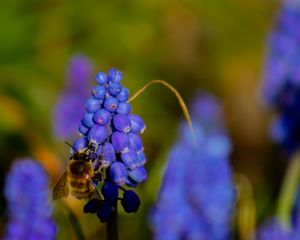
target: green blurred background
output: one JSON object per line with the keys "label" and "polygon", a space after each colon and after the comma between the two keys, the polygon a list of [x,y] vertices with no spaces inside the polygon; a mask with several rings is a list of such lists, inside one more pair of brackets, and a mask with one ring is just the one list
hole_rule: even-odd
{"label": "green blurred background", "polygon": [[[234,146],[231,162],[235,171],[245,174],[252,183],[257,204],[258,223],[272,213],[283,172],[286,163],[268,138],[268,114],[260,103],[259,87],[262,76],[266,37],[279,6],[278,1],[252,0],[220,0],[216,1],[202,0],[154,0],[134,1],[130,0],[76,1],[38,1],[2,0],[0,11],[0,157],[1,186],[3,189],[3,178],[13,160],[20,157],[31,156],[41,161],[50,173],[53,185],[64,169],[69,155],[68,149],[62,140],[58,140],[53,134],[52,119],[53,109],[61,92],[65,86],[67,65],[72,56],[78,53],[85,54],[94,63],[94,74],[98,71],[106,71],[113,66],[119,68],[124,74],[123,84],[133,93],[150,80],[155,79],[163,79],[175,86],[188,103],[198,91],[207,90],[218,96],[223,105],[227,124]],[[147,125],[143,138],[148,161],[149,180],[138,188],[142,201],[141,210],[135,215],[120,214],[120,234],[123,239],[147,239],[152,237],[147,222],[147,216],[159,185],[168,150],[175,139],[178,125],[183,118],[181,110],[173,94],[161,86],[153,86],[133,102],[133,111],[143,117]],[[81,214],[83,203],[69,197],[67,202],[75,212],[79,219],[87,239],[100,239],[105,236],[105,230],[95,217]],[[61,225],[60,238],[75,239],[66,220],[62,203],[56,203],[57,210],[55,214]],[[1,196],[1,232],[3,230],[5,220],[5,202]]]}

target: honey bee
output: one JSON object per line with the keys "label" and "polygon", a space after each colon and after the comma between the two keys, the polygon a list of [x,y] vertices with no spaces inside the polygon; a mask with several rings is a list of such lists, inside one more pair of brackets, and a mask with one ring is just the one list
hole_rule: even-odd
{"label": "honey bee", "polygon": [[91,147],[87,147],[84,152],[75,152],[71,157],[68,163],[67,169],[57,183],[54,188],[53,193],[53,199],[55,200],[59,199],[63,197],[67,197],[69,193],[75,197],[79,199],[88,199],[95,195],[99,195],[99,194],[93,182],[94,176],[95,175],[93,167],[92,160],[89,156],[90,156],[89,152],[91,151]]}

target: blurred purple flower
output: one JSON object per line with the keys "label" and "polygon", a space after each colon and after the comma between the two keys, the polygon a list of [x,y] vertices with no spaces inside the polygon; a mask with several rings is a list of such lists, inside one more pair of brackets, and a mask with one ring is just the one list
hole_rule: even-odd
{"label": "blurred purple flower", "polygon": [[272,219],[260,228],[258,232],[258,240],[292,240],[291,236],[292,238],[291,232],[289,229],[285,229],[276,219]]}
{"label": "blurred purple flower", "polygon": [[294,206],[292,210],[291,219],[291,223],[288,227],[281,224],[281,223],[278,219],[274,218],[270,220],[265,224],[260,227],[258,231],[257,238],[259,240],[300,240],[300,189],[299,189],[296,197]]}
{"label": "blurred purple flower", "polygon": [[266,60],[265,73],[262,90],[265,103],[278,111],[278,115],[271,125],[271,136],[275,141],[280,143],[288,153],[292,153],[299,147],[300,139],[300,114],[298,110],[300,106],[300,2],[296,0],[283,1],[283,6],[278,15],[275,25],[268,38],[268,50]]}
{"label": "blurred purple flower", "polygon": [[82,55],[77,55],[71,59],[69,64],[67,78],[66,87],[64,91],[62,92],[60,97],[54,110],[53,122],[55,135],[59,138],[64,139],[74,136],[76,131],[78,127],[78,123],[81,119],[84,113],[84,104],[89,94],[90,79],[92,74],[92,67],[91,63],[88,58],[87,58]]}
{"label": "blurred purple flower", "polygon": [[49,199],[50,195],[49,188],[49,179],[43,167],[36,161],[29,159],[22,159],[15,162],[14,163],[10,172],[6,177],[6,180],[4,192],[8,205],[8,209],[9,221],[6,226],[4,240],[32,239],[55,239],[56,235],[56,226],[52,218],[53,207]]}
{"label": "blurred purple flower", "polygon": [[228,159],[231,147],[230,141],[224,131],[222,127],[221,111],[215,98],[208,94],[202,94],[192,103],[192,118],[197,141],[196,146],[190,131],[187,125],[183,123],[180,140],[173,147],[170,153],[158,199],[155,207],[151,216],[151,223],[153,227],[155,239],[228,239],[230,234],[230,221],[235,202],[235,193]]}

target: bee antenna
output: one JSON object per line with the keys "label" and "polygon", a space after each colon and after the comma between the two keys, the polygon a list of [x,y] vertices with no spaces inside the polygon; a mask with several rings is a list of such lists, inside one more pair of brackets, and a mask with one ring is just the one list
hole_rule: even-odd
{"label": "bee antenna", "polygon": [[64,143],[71,147],[74,151],[74,152],[79,153],[77,151],[69,142],[65,141],[64,142]]}

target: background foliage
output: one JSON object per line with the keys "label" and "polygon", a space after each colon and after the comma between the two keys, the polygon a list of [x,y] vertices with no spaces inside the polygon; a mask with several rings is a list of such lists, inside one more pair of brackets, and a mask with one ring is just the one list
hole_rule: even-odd
{"label": "background foliage", "polygon": [[[94,65],[94,72],[105,71],[114,66],[120,69],[124,74],[123,84],[133,93],[150,80],[161,79],[168,81],[180,91],[187,102],[200,90],[209,90],[218,96],[224,105],[227,123],[234,145],[232,163],[234,170],[245,174],[252,182],[257,203],[258,217],[259,222],[267,217],[272,212],[286,163],[267,137],[267,115],[260,103],[259,90],[265,51],[265,40],[279,4],[275,1],[203,0],[170,0],[160,1],[156,0],[134,1],[130,0],[100,1],[89,0],[85,1],[37,1],[3,0],[0,9],[0,141],[0,165],[1,187],[3,187],[3,179],[13,160],[18,157],[32,156],[42,162],[51,176],[54,183],[65,168],[69,156],[68,147],[53,135],[52,117],[53,109],[61,92],[65,85],[67,63],[74,54],[81,53],[89,57]],[[150,230],[147,226],[147,216],[159,185],[167,153],[175,137],[177,126],[183,117],[175,97],[165,89],[154,86],[133,102],[133,111],[143,117],[147,125],[143,138],[148,161],[146,166],[149,171],[149,180],[139,188],[142,204],[141,209],[137,215],[120,215],[120,234],[123,239],[141,239],[150,238]],[[105,232],[94,216],[82,215],[82,202],[69,198],[67,202],[74,210],[79,218],[87,238],[94,239]],[[56,217],[62,226],[68,226],[62,203],[57,203]],[[0,205],[2,229],[4,225],[6,206],[2,196]],[[61,238],[71,235],[69,227],[59,233]]]}

